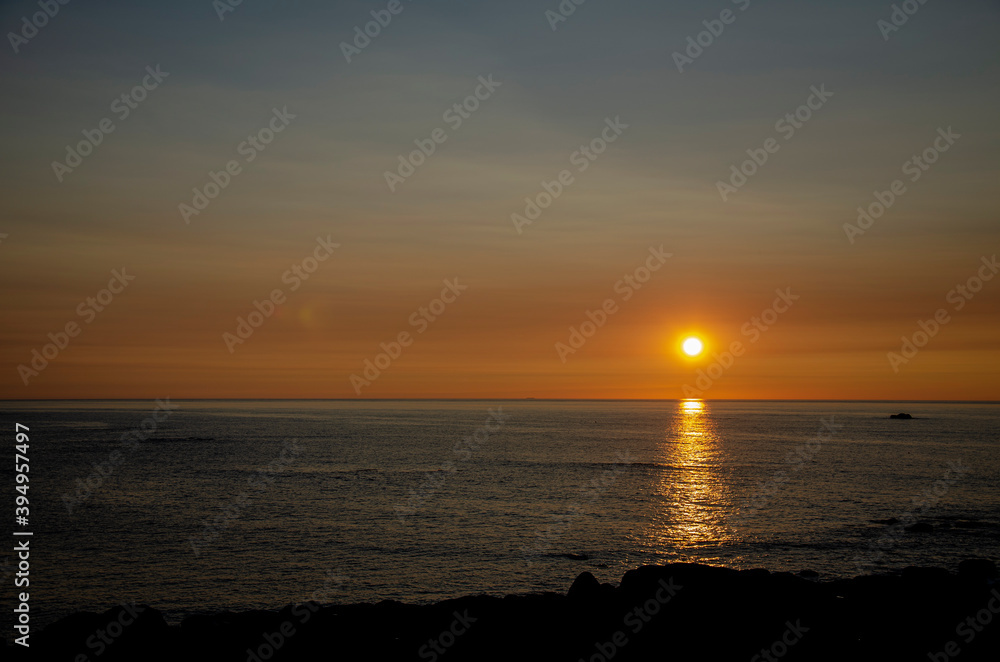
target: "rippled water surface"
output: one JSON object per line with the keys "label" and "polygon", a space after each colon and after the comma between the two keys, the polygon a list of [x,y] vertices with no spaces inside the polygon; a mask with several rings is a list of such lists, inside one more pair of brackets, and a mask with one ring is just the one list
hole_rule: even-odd
{"label": "rippled water surface", "polygon": [[[32,595],[37,623],[80,609],[103,609],[126,600],[151,604],[175,619],[192,612],[275,607],[316,596],[331,602],[394,600],[425,602],[466,594],[564,590],[583,569],[611,582],[639,564],[682,560],[793,571],[811,569],[830,577],[916,565],[955,566],[963,557],[1000,557],[1000,460],[997,437],[1000,406],[976,404],[781,402],[318,401],[180,402],[143,442],[122,445],[123,434],[141,430],[156,404],[132,402],[0,403],[12,446],[14,421],[31,427]],[[2,555],[5,604],[9,604],[14,556],[9,550]],[[907,532],[884,523],[891,518],[930,525],[925,532]],[[909,410],[915,420],[888,420],[888,413]],[[11,467],[4,466],[4,485],[12,485]],[[98,481],[95,463],[111,474]]]}

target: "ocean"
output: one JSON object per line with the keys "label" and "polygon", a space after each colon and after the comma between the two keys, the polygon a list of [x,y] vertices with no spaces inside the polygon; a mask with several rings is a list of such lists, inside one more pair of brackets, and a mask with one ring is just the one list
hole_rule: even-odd
{"label": "ocean", "polygon": [[[732,401],[158,401],[2,402],[0,411],[13,453],[15,422],[30,428],[30,524],[10,530],[31,530],[30,589],[33,621],[37,627],[70,613],[134,602],[159,608],[172,623],[194,613],[274,608],[311,599],[339,604],[391,600],[424,603],[465,595],[564,591],[583,570],[611,583],[638,565],[685,561],[776,571],[816,571],[820,579],[899,571],[910,564],[954,568],[965,557],[1000,558],[1000,408],[996,404]],[[0,557],[5,605],[14,600],[12,576],[18,562],[11,543]],[[3,466],[4,506],[14,512],[13,465]],[[890,420],[889,413],[910,412],[914,420]]]}

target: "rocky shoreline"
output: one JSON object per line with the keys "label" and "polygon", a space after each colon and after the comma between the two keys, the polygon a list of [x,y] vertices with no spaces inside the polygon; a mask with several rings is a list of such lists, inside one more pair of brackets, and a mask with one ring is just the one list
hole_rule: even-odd
{"label": "rocky shoreline", "polygon": [[816,581],[815,573],[771,573],[765,570],[738,570],[694,564],[649,565],[625,573],[619,586],[599,583],[588,571],[579,576],[565,595],[553,593],[498,597],[472,596],[419,606],[387,601],[376,604],[336,605],[300,604],[273,611],[254,611],[189,617],[178,626],[168,626],[159,611],[148,607],[116,607],[102,614],[78,613],[65,618],[32,635],[30,650],[4,640],[4,659],[64,660],[68,662],[160,661],[267,662],[274,660],[403,660],[454,661],[532,660],[586,662],[645,660],[766,660],[979,661],[1000,661],[1000,584],[996,566],[989,560],[964,561],[956,574],[937,568],[908,568],[897,576],[865,576],[829,582]]}

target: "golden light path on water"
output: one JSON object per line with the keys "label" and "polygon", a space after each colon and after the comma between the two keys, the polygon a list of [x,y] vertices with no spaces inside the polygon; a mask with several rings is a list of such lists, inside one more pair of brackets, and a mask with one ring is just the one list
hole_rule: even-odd
{"label": "golden light path on water", "polygon": [[700,400],[683,400],[678,403],[678,408],[672,421],[665,431],[656,462],[666,467],[655,491],[658,512],[651,519],[655,524],[648,532],[647,544],[653,549],[676,554],[678,558],[694,561],[710,562],[718,556],[707,548],[714,548],[734,535],[724,516],[731,508],[732,495],[722,471],[723,454],[722,443],[712,419],[708,403]]}

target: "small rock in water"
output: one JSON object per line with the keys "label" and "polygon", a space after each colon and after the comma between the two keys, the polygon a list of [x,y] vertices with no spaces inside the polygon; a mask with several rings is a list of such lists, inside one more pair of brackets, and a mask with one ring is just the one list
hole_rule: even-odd
{"label": "small rock in water", "polygon": [[935,529],[931,524],[924,522],[918,522],[910,526],[905,527],[905,531],[909,532],[920,533],[927,533],[931,532]]}

